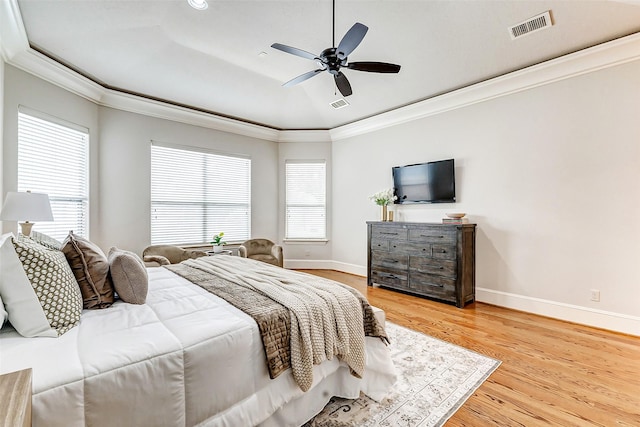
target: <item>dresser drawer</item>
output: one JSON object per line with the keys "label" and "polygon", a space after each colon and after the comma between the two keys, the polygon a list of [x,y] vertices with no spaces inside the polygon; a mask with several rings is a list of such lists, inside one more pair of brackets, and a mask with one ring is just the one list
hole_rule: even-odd
{"label": "dresser drawer", "polygon": [[412,228],[408,230],[408,239],[413,242],[442,243],[455,244],[457,239],[457,233],[455,229],[447,229],[439,227],[435,227],[431,228]]}
{"label": "dresser drawer", "polygon": [[455,245],[451,245],[433,244],[432,247],[431,256],[434,258],[439,259],[452,260],[456,260],[457,256],[457,250]]}
{"label": "dresser drawer", "polygon": [[425,273],[420,273],[411,271],[409,286],[412,291],[432,297],[452,302],[456,302],[456,280]]}
{"label": "dresser drawer", "polygon": [[371,271],[372,281],[378,284],[390,286],[396,288],[401,288],[408,289],[408,279],[406,271],[403,272],[399,271],[395,271],[392,269],[376,269]]}
{"label": "dresser drawer", "polygon": [[373,267],[384,267],[389,268],[400,271],[404,271],[406,276],[406,272],[408,265],[408,255],[401,254],[397,253],[392,253],[376,251],[372,251],[371,255],[372,257],[371,261]]}
{"label": "dresser drawer", "polygon": [[397,227],[389,227],[379,226],[372,228],[371,236],[372,240],[381,240],[385,239],[390,240],[407,240],[408,232],[407,228]]}
{"label": "dresser drawer", "polygon": [[370,247],[372,251],[385,251],[385,252],[389,250],[389,241],[386,239],[381,239],[377,238],[375,239],[371,239],[371,247]]}
{"label": "dresser drawer", "polygon": [[439,276],[443,276],[453,278],[457,277],[457,265],[456,261],[429,258],[425,257],[412,256],[410,258],[409,265],[411,272],[434,274]]}
{"label": "dresser drawer", "polygon": [[406,254],[419,254],[421,255],[430,256],[432,251],[432,245],[428,243],[416,243],[408,241],[389,241],[389,252],[396,252]]}

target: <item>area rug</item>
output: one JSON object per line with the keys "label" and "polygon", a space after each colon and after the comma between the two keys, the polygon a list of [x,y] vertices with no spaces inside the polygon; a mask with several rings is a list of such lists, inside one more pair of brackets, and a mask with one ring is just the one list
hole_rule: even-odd
{"label": "area rug", "polygon": [[304,427],[350,427],[354,426],[371,427],[377,426],[394,427],[423,427],[442,426],[462,405],[502,362],[409,329],[387,322],[386,330],[391,340],[390,350],[398,375],[398,379],[387,397],[381,402],[376,402],[363,395],[356,399],[333,398],[319,415],[304,425]]}

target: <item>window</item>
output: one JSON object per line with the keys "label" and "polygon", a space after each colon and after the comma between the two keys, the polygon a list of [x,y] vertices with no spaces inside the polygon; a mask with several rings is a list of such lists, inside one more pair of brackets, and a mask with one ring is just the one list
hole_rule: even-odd
{"label": "window", "polygon": [[326,166],[324,161],[287,161],[285,165],[286,195],[286,227],[285,239],[326,239]]}
{"label": "window", "polygon": [[20,107],[18,114],[18,191],[23,192],[29,190],[35,193],[45,193],[49,195],[54,222],[36,222],[34,229],[60,240],[64,239],[71,230],[78,235],[88,238],[89,224],[89,209],[88,168],[89,138],[88,129],[75,125]]}
{"label": "window", "polygon": [[242,242],[250,238],[251,208],[251,159],[223,155],[187,148],[180,148],[162,145],[153,142],[151,150],[151,243],[156,244],[194,244],[209,243],[215,233],[225,232],[224,241]]}

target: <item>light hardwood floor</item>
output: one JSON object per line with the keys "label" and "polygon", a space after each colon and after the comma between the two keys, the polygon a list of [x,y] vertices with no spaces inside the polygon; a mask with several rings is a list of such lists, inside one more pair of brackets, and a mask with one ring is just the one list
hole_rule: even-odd
{"label": "light hardwood floor", "polygon": [[473,303],[461,310],[453,306],[376,287],[366,287],[366,278],[328,270],[302,270],[309,273],[329,278],[352,286],[364,293],[371,304],[384,310],[389,321],[501,360],[502,364],[448,422],[447,426],[640,426],[640,338],[584,326],[481,303]]}

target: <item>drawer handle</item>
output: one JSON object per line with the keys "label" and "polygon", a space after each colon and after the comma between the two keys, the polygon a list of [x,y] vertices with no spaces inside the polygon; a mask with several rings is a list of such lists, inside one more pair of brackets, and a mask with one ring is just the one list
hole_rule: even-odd
{"label": "drawer handle", "polygon": [[441,253],[447,253],[447,251],[443,249],[442,251],[441,249]]}
{"label": "drawer handle", "polygon": [[385,260],[389,263],[397,263],[400,261],[396,260]]}
{"label": "drawer handle", "polygon": [[379,234],[388,235],[398,235],[398,233],[386,232],[382,232]]}

